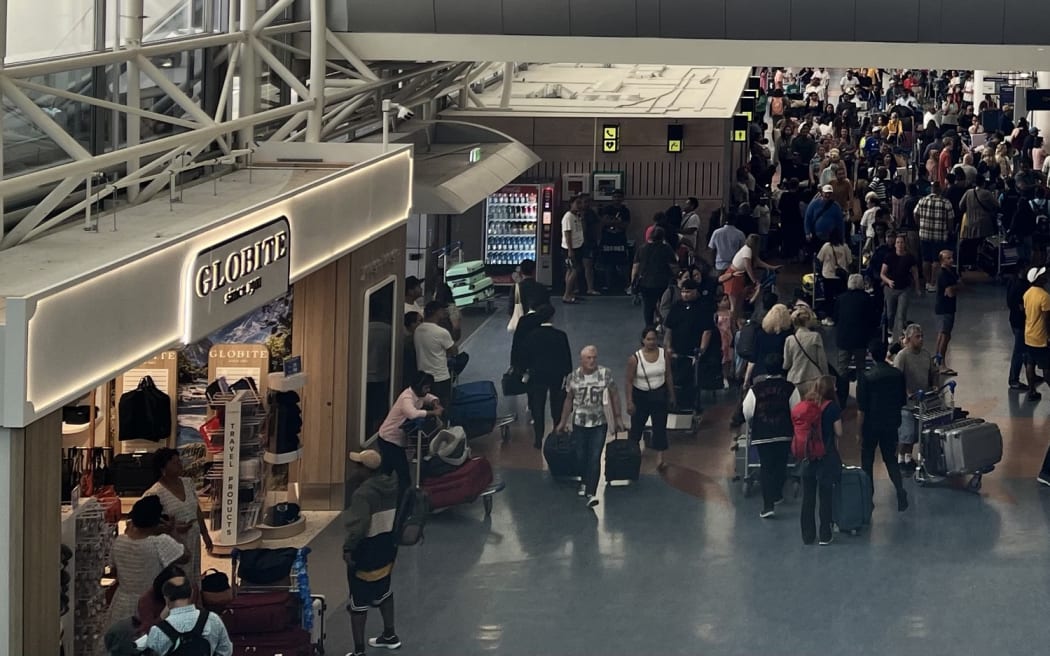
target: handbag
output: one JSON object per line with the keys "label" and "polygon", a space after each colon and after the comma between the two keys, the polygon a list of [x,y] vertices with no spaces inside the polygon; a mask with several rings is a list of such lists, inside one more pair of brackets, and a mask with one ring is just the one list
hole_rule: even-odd
{"label": "handbag", "polygon": [[837,256],[837,252],[834,246],[832,246],[832,250],[835,266],[835,274],[837,278],[846,281],[850,275],[848,271],[844,268],[838,265]]}
{"label": "handbag", "polygon": [[515,396],[527,393],[527,373],[518,371],[515,367],[511,366],[502,376],[501,385],[504,396]]}
{"label": "handbag", "polygon": [[158,388],[150,376],[146,376],[141,379],[137,388],[122,395],[118,404],[119,426],[119,440],[141,439],[159,441],[167,439],[172,430],[171,398]]}
{"label": "handbag", "polygon": [[230,584],[229,577],[224,573],[212,567],[203,573],[200,580],[201,600],[205,608],[222,608],[234,600],[234,592]]}
{"label": "handbag", "polygon": [[513,333],[516,329],[518,322],[524,314],[523,305],[521,301],[519,284],[515,284],[514,290],[514,303],[511,316],[507,326],[507,331]]}

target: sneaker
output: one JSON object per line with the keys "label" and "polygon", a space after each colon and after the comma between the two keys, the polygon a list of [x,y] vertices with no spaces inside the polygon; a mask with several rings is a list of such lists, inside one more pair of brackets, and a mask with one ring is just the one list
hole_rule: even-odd
{"label": "sneaker", "polygon": [[925,286],[926,292],[930,293],[934,293],[938,290],[937,289],[936,285],[932,285],[928,284]]}
{"label": "sneaker", "polygon": [[1030,402],[1036,402],[1042,399],[1041,393],[1032,391],[1029,391],[1025,399]]}
{"label": "sneaker", "polygon": [[1029,389],[1028,385],[1017,381],[1009,383],[1009,389],[1017,391],[1028,391]]}
{"label": "sneaker", "polygon": [[366,656],[366,652],[364,651],[356,651],[352,652],[347,652],[346,656]]}
{"label": "sneaker", "polygon": [[822,325],[829,327],[831,327],[835,325],[834,321],[831,317],[827,317],[821,321]]}
{"label": "sneaker", "polygon": [[369,645],[375,648],[398,649],[402,644],[398,636],[395,634],[388,636],[384,635],[369,639]]}
{"label": "sneaker", "polygon": [[773,502],[774,506],[776,506],[782,504],[785,500],[783,496],[781,496]]}
{"label": "sneaker", "polygon": [[594,495],[588,495],[587,506],[593,508],[599,504],[599,500]]}
{"label": "sneaker", "polygon": [[581,484],[578,489],[577,495],[581,497],[586,496],[586,489],[585,485]]}
{"label": "sneaker", "polygon": [[1050,474],[1040,474],[1036,479],[1038,483],[1044,486],[1050,487]]}
{"label": "sneaker", "polygon": [[817,543],[821,546],[827,546],[833,543],[834,537],[835,536],[831,535],[826,538],[827,539],[823,538]]}
{"label": "sneaker", "polygon": [[775,515],[775,511],[772,509],[764,509],[760,514],[760,518],[764,519],[773,518]]}

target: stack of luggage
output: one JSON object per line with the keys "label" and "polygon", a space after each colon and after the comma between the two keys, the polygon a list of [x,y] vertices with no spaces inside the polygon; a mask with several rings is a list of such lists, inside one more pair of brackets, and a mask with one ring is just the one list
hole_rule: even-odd
{"label": "stack of luggage", "polygon": [[482,457],[472,457],[466,434],[462,427],[456,426],[439,431],[430,442],[428,455],[421,461],[421,487],[426,493],[431,509],[436,510],[474,501],[493,484],[494,477],[492,467],[488,460]]}
{"label": "stack of luggage", "polygon": [[459,307],[469,306],[475,303],[493,298],[495,294],[495,289],[492,279],[485,274],[484,263],[480,260],[474,260],[460,263],[448,268],[445,274],[445,281],[451,288],[455,305]]}

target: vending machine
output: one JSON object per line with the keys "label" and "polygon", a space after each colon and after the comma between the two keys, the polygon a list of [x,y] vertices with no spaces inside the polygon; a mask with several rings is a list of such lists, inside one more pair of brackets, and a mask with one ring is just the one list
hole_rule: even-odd
{"label": "vending machine", "polygon": [[553,257],[559,246],[559,217],[555,216],[557,208],[556,190],[553,183],[508,185],[487,198],[485,206],[485,237],[484,264],[496,285],[510,285],[514,283],[513,273],[523,259],[533,259],[536,263],[536,280],[545,285],[551,285]]}

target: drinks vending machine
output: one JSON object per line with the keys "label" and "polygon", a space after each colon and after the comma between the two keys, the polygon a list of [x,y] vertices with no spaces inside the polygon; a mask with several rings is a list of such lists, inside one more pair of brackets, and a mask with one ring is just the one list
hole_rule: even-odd
{"label": "drinks vending machine", "polygon": [[485,237],[484,264],[496,285],[510,285],[514,283],[513,273],[523,259],[533,259],[536,263],[536,280],[542,284],[552,285],[552,259],[560,245],[560,217],[556,216],[557,204],[554,183],[524,184],[506,186],[487,198],[485,206]]}

